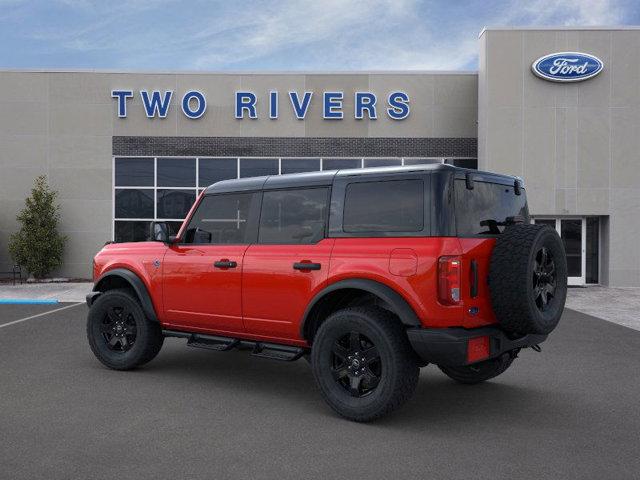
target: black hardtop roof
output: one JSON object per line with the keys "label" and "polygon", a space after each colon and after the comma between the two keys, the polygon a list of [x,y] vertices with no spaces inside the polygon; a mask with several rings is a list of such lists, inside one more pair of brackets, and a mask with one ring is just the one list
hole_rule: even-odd
{"label": "black hardtop roof", "polygon": [[370,176],[374,177],[387,176],[395,174],[419,173],[435,171],[452,173],[458,178],[463,178],[470,173],[475,181],[483,181],[508,185],[513,185],[517,177],[469,169],[443,164],[427,164],[422,165],[362,168],[276,175],[226,180],[215,183],[207,188],[205,194],[224,193],[298,187],[331,186],[336,177]]}

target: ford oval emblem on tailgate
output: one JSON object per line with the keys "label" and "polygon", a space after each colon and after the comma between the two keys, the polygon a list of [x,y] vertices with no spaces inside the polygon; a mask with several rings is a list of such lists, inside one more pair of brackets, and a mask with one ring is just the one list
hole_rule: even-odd
{"label": "ford oval emblem on tailgate", "polygon": [[573,82],[582,81],[593,77],[602,71],[604,65],[600,59],[592,55],[578,52],[559,52],[546,55],[536,60],[532,65],[532,70],[534,74],[543,79],[556,82]]}

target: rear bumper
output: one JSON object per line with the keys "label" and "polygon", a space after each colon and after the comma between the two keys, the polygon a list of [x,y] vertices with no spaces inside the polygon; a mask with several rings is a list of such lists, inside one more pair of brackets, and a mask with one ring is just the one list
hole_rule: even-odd
{"label": "rear bumper", "polygon": [[499,327],[483,327],[474,329],[454,328],[429,329],[423,328],[408,328],[407,333],[411,344],[414,350],[424,362],[447,366],[461,366],[473,363],[468,361],[468,343],[470,339],[487,336],[489,340],[489,355],[481,360],[497,357],[506,352],[516,349],[537,345],[546,340],[547,335],[531,334],[513,339],[509,338]]}

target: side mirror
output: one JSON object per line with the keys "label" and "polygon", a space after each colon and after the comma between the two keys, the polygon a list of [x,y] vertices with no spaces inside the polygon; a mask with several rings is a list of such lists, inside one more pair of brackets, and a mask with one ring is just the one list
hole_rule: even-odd
{"label": "side mirror", "polygon": [[165,243],[169,243],[169,230],[167,222],[151,222],[150,229],[150,241],[159,241]]}

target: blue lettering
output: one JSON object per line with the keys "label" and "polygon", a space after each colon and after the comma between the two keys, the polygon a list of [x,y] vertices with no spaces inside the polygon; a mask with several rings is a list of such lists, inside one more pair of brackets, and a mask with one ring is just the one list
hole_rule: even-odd
{"label": "blue lettering", "polygon": [[295,114],[297,119],[302,120],[304,119],[308,110],[313,93],[306,90],[301,103],[297,92],[289,92],[289,96],[294,109]]}
{"label": "blue lettering", "polygon": [[[202,117],[206,110],[206,100],[203,94],[198,91],[193,90],[188,92],[183,96],[182,103],[182,111],[188,118],[195,119]],[[191,108],[190,103],[192,99],[195,99],[197,103],[197,107],[195,110]]]}
{"label": "blue lettering", "polygon": [[342,110],[343,93],[341,92],[324,92],[323,97],[323,119],[343,119],[343,114]]}
{"label": "blue lettering", "polygon": [[239,91],[236,92],[235,113],[235,118],[240,119],[244,118],[244,114],[245,110],[249,112],[249,118],[256,119],[257,117],[256,108],[256,104],[257,98],[255,94],[251,92],[245,92]]}
{"label": "blue lettering", "polygon": [[405,92],[397,91],[389,94],[388,99],[389,108],[387,110],[389,117],[395,120],[401,120],[409,116],[410,111],[409,100],[409,96]]}
{"label": "blue lettering", "polygon": [[126,102],[127,98],[133,98],[133,91],[129,90],[113,90],[111,93],[112,98],[118,98],[118,117],[122,118],[126,118],[127,114],[126,109]]}
{"label": "blue lettering", "polygon": [[364,110],[367,110],[370,119],[377,119],[376,110],[376,106],[377,98],[375,94],[368,92],[355,92],[355,119],[364,119]]}
{"label": "blue lettering", "polygon": [[270,94],[270,98],[269,107],[270,111],[269,116],[270,119],[277,119],[278,117],[278,92],[276,91],[271,91]]}
{"label": "blue lettering", "polygon": [[161,95],[160,91],[154,90],[151,94],[151,98],[146,90],[141,90],[140,93],[147,118],[154,118],[156,115],[160,118],[166,118],[173,92],[171,91],[165,91],[163,99]]}

